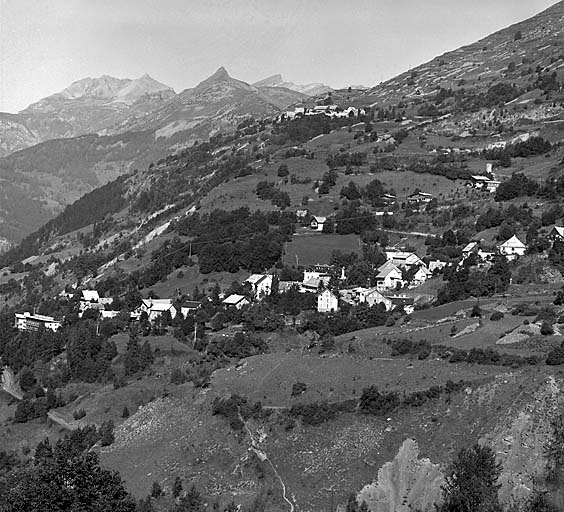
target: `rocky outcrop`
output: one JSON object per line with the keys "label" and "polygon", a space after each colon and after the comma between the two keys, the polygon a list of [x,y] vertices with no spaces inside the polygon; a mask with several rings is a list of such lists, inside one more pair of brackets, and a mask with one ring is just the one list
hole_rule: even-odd
{"label": "rocky outcrop", "polygon": [[379,471],[377,481],[364,487],[357,496],[359,502],[365,501],[372,512],[407,512],[412,510],[431,511],[435,503],[440,502],[441,492],[441,486],[444,480],[444,476],[438,464],[434,464],[428,459],[419,459],[419,449],[416,441],[412,439],[406,439],[393,460],[383,465]]}

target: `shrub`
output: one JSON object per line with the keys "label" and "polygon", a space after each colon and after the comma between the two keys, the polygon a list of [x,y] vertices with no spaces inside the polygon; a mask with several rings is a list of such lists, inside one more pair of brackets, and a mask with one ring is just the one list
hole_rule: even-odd
{"label": "shrub", "polygon": [[361,411],[368,414],[381,415],[389,414],[400,405],[400,400],[398,394],[394,392],[386,393],[380,393],[376,386],[372,386],[363,389],[360,401],[359,407]]}
{"label": "shrub", "polygon": [[545,321],[545,322],[542,323],[540,330],[540,334],[543,335],[552,335],[554,332],[553,326],[549,323]]}
{"label": "shrub", "polygon": [[302,382],[297,382],[293,384],[291,394],[292,397],[299,395],[305,392],[307,388],[306,384]]}
{"label": "shrub", "polygon": [[490,320],[493,321],[498,321],[504,318],[504,313],[500,311],[494,311],[490,317]]}
{"label": "shrub", "polygon": [[86,416],[86,412],[82,407],[81,409],[75,410],[72,415],[73,415],[74,420],[78,420],[85,417]]}
{"label": "shrub", "polygon": [[547,354],[546,363],[548,365],[559,365],[564,364],[564,348],[558,347],[552,350]]}

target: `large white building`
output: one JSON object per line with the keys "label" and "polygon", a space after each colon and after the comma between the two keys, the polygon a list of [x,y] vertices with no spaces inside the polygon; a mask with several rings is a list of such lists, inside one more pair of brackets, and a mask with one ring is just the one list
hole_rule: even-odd
{"label": "large white building", "polygon": [[61,326],[62,322],[57,320],[53,317],[44,315],[32,314],[28,312],[21,313],[23,314],[15,313],[15,322],[14,326],[21,331],[34,331],[43,328],[56,332]]}

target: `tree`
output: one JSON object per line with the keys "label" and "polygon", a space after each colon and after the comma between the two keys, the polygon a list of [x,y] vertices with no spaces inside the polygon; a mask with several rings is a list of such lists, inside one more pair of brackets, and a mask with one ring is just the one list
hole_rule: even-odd
{"label": "tree", "polygon": [[109,446],[113,443],[115,439],[114,434],[114,424],[112,420],[107,420],[109,421],[103,422],[99,430],[100,442],[101,446]]}
{"label": "tree", "polygon": [[289,175],[289,170],[287,165],[285,164],[281,164],[278,169],[277,171],[277,175],[280,177],[284,177]]}
{"label": "tree", "polygon": [[175,498],[179,497],[182,492],[183,489],[182,480],[178,475],[175,479],[172,490],[173,496]]}
{"label": "tree", "polygon": [[181,498],[179,503],[175,509],[174,508],[175,512],[204,512],[205,508],[204,501],[201,495],[193,485],[192,486],[189,491]]}
{"label": "tree", "polygon": [[157,481],[154,481],[152,485],[150,496],[151,494],[151,497],[156,498],[160,497],[163,493],[162,487],[160,485]]}
{"label": "tree", "polygon": [[135,500],[128,494],[118,473],[103,469],[99,466],[97,453],[72,449],[66,443],[57,443],[53,457],[44,457],[35,464],[19,471],[14,481],[15,485],[8,490],[7,495],[0,498],[0,503],[4,497],[7,512],[42,512],[46,511],[59,512],[69,511],[96,512],[104,510],[116,512],[135,512],[136,508]]}
{"label": "tree", "polygon": [[500,486],[497,482],[502,470],[501,464],[496,461],[494,451],[489,447],[476,444],[470,448],[464,448],[459,451],[455,459],[450,466],[442,490],[444,502],[439,509],[440,512],[501,512],[501,507],[499,503],[498,492]]}

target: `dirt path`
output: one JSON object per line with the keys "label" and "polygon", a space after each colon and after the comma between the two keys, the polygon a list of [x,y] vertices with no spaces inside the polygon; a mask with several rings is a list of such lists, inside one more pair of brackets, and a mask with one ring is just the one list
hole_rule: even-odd
{"label": "dirt path", "polygon": [[282,495],[283,499],[287,502],[290,508],[290,512],[294,512],[295,508],[293,503],[287,496],[286,486],[281,476],[276,468],[265,452],[259,448],[254,438],[252,433],[243,417],[242,417],[239,406],[237,406],[238,414],[240,420],[243,424],[248,434],[251,441],[251,449],[257,456],[262,462],[267,462],[271,467],[274,473],[278,479],[281,485],[282,489]]}

